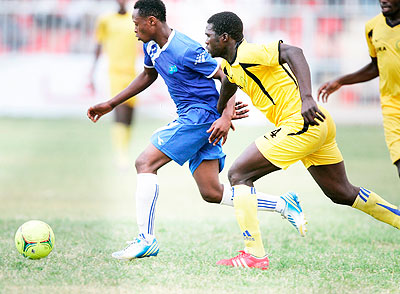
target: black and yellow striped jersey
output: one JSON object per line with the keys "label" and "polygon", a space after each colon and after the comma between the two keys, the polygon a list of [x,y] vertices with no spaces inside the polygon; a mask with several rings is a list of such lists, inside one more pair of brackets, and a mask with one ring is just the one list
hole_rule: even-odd
{"label": "black and yellow striped jersey", "polygon": [[301,99],[296,79],[290,69],[279,63],[280,45],[282,41],[275,42],[265,45],[261,44],[247,43],[244,39],[238,47],[236,56],[234,62],[230,65],[226,60],[222,60],[221,67],[231,83],[234,83],[250,97],[254,106],[262,112],[271,122],[277,126],[283,124],[286,120],[295,116],[301,117]]}

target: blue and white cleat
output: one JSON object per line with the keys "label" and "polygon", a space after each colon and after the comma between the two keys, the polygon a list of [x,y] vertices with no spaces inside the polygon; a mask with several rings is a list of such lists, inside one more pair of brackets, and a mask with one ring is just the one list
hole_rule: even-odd
{"label": "blue and white cleat", "polygon": [[293,192],[289,192],[285,194],[280,197],[286,202],[286,205],[281,214],[284,218],[288,219],[291,224],[295,227],[303,238],[306,234],[307,230],[306,226],[307,222],[299,202],[297,194]]}
{"label": "blue and white cleat", "polygon": [[159,250],[159,246],[157,241],[154,237],[151,242],[147,240],[140,235],[132,241],[127,241],[128,246],[122,250],[112,253],[112,257],[118,259],[126,260],[130,260],[136,258],[140,258],[154,256],[158,254]]}

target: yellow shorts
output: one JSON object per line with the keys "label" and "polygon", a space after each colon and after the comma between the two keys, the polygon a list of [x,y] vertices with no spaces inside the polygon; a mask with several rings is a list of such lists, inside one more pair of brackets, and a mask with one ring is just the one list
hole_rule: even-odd
{"label": "yellow shorts", "polygon": [[[111,97],[113,97],[123,90],[132,82],[135,77],[131,75],[123,73],[124,74],[118,73],[110,73],[109,76],[110,81],[110,85]],[[134,96],[124,103],[128,105],[133,108],[135,105],[136,100]]]}
{"label": "yellow shorts", "polygon": [[400,111],[392,111],[394,110],[387,107],[382,107],[384,131],[386,143],[390,152],[390,156],[393,163],[394,163],[400,159]]}
{"label": "yellow shorts", "polygon": [[287,169],[291,165],[301,160],[306,168],[315,165],[324,165],[335,164],[344,161],[335,139],[336,135],[336,127],[334,122],[328,112],[320,107],[327,118],[318,126],[314,126],[304,127],[304,122],[302,117],[292,121],[285,123],[279,128],[256,139],[255,143],[258,149],[263,155],[267,159],[276,166],[283,169]]}

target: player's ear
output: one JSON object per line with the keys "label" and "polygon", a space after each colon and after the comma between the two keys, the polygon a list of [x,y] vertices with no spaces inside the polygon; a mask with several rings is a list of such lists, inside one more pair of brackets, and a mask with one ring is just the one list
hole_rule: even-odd
{"label": "player's ear", "polygon": [[149,16],[148,19],[149,24],[152,26],[154,26],[156,24],[157,20],[157,18],[153,16]]}
{"label": "player's ear", "polygon": [[228,33],[222,33],[220,36],[221,40],[225,42],[228,41],[229,37]]}

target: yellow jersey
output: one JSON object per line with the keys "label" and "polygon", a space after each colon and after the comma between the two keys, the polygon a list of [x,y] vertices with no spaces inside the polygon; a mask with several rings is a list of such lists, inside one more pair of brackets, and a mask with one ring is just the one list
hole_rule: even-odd
{"label": "yellow jersey", "polygon": [[387,106],[397,108],[400,110],[400,24],[393,27],[387,24],[386,19],[382,14],[381,13],[366,23],[365,29],[365,33],[370,55],[372,57],[377,58],[377,62],[379,71],[380,85],[380,89],[382,106]]}
{"label": "yellow jersey", "polygon": [[108,58],[110,74],[122,74],[135,75],[135,62],[138,50],[138,41],[135,36],[134,31],[134,26],[132,20],[131,15],[127,13],[123,14],[113,13],[99,17],[96,26],[95,35],[97,40],[103,47]]}
{"label": "yellow jersey", "polygon": [[221,66],[230,83],[234,83],[250,97],[254,106],[262,112],[272,123],[278,127],[289,119],[303,119],[301,115],[301,108],[302,104],[298,87],[297,81],[290,69],[279,63],[279,48],[282,41],[274,42],[267,45],[248,43],[244,39],[238,47],[236,56],[234,61],[231,65],[225,60],[222,61]]}

